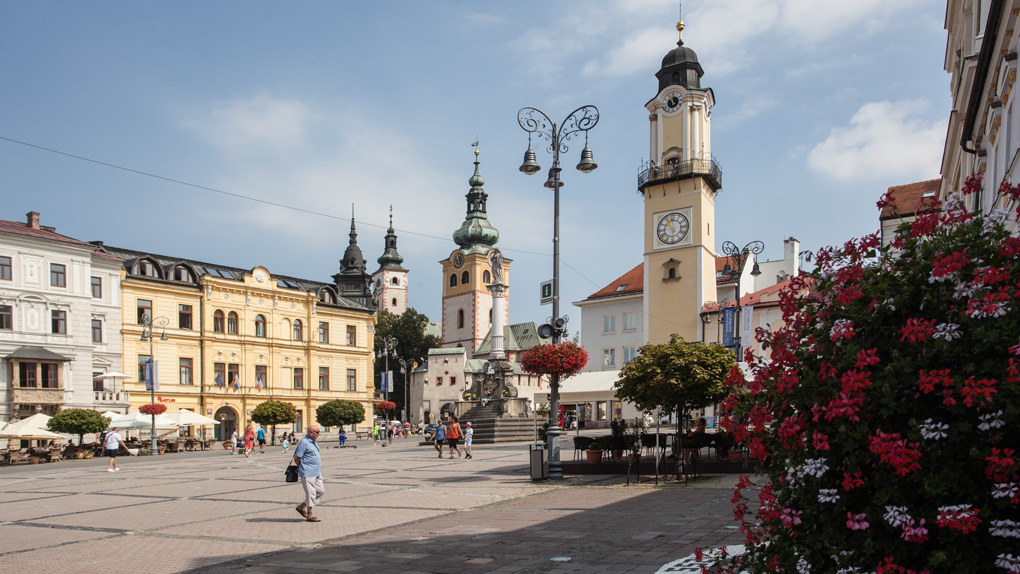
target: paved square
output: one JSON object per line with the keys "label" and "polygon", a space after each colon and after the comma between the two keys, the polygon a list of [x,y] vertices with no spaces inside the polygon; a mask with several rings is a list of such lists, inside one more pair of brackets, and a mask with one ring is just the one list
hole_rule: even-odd
{"label": "paved square", "polygon": [[0,468],[0,562],[11,572],[137,573],[204,572],[371,572],[375,574],[425,572],[657,572],[666,564],[690,555],[696,547],[739,543],[742,537],[732,526],[730,497],[736,476],[708,477],[691,486],[622,485],[623,477],[589,476],[571,477],[557,483],[530,481],[526,444],[478,446],[473,460],[437,458],[434,450],[406,439],[383,448],[362,440],[357,449],[322,448],[326,492],[317,523],[305,523],[293,508],[303,497],[299,486],[283,482],[283,471],[291,456],[274,447],[251,459],[221,451],[120,459],[121,473],[107,473],[105,459]]}

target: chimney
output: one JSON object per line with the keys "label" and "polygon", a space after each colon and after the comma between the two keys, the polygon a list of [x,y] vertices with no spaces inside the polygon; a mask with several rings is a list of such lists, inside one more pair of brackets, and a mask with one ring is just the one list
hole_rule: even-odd
{"label": "chimney", "polygon": [[36,229],[40,229],[40,216],[39,212],[33,211],[27,214],[27,225],[31,228]]}
{"label": "chimney", "polygon": [[791,238],[784,240],[784,267],[791,269],[791,276],[795,277],[799,275],[799,258],[800,254],[799,245],[799,241],[793,237],[789,237]]}

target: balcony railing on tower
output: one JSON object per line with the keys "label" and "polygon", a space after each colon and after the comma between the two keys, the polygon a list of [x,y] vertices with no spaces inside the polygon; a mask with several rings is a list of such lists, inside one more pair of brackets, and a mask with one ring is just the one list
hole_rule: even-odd
{"label": "balcony railing on tower", "polygon": [[638,190],[643,193],[646,186],[665,181],[684,179],[702,175],[715,192],[720,191],[722,186],[722,170],[714,156],[710,159],[695,159],[684,161],[667,161],[662,166],[648,161],[640,163],[638,174]]}

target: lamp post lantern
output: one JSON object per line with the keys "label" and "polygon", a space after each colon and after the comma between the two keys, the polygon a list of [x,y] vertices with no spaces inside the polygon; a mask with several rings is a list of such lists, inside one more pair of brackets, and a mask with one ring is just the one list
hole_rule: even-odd
{"label": "lamp post lantern", "polygon": [[409,422],[409,416],[410,412],[408,402],[407,368],[409,362],[403,358],[399,358],[398,361],[400,365],[400,371],[404,378],[404,402],[402,416],[402,422]]}
{"label": "lamp post lantern", "polygon": [[396,360],[397,356],[396,351],[397,339],[392,336],[385,336],[381,342],[381,348],[377,353],[377,358],[385,358],[384,365],[384,373],[381,379],[383,383],[383,388],[384,400],[388,400],[388,384],[392,384],[387,379],[389,375],[388,364],[388,359],[391,354]]}
{"label": "lamp post lantern", "polygon": [[740,285],[744,265],[748,257],[755,256],[751,276],[758,277],[761,273],[756,256],[764,251],[764,243],[760,241],[753,241],[747,244],[741,249],[731,242],[727,241],[722,244],[722,251],[729,258],[723,271],[732,274],[729,261],[733,261],[737,274],[736,293],[734,299],[736,303],[736,318],[734,344],[737,362],[742,362],[741,319],[741,294]]}
{"label": "lamp post lantern", "polygon": [[[141,337],[141,341],[148,341],[150,346],[150,351],[148,365],[148,381],[150,393],[150,404],[155,404],[156,372],[156,366],[154,358],[153,331],[155,327],[161,328],[161,340],[167,340],[165,328],[170,322],[169,318],[162,316],[152,318],[147,314],[143,314],[141,320],[143,329]],[[152,416],[150,454],[158,452],[155,418],[155,413]]]}
{"label": "lamp post lantern", "polygon": [[[588,143],[588,131],[598,123],[599,111],[595,106],[587,105],[576,109],[558,126],[543,112],[533,107],[522,107],[518,113],[518,123],[529,135],[529,145],[519,170],[529,176],[542,171],[530,142],[533,134],[546,139],[549,143],[547,150],[554,158],[544,186],[554,191],[552,318],[551,324],[544,324],[539,332],[545,337],[552,336],[554,344],[558,344],[565,331],[565,319],[560,317],[559,302],[559,216],[560,212],[559,191],[563,184],[560,178],[560,152],[568,152],[567,141],[583,133],[586,140],[581,155],[581,159],[576,168],[583,173],[589,173],[598,167]],[[549,479],[562,479],[562,474],[558,439],[561,433],[559,425],[559,374],[552,374],[550,382],[550,422],[547,434],[549,457]]]}

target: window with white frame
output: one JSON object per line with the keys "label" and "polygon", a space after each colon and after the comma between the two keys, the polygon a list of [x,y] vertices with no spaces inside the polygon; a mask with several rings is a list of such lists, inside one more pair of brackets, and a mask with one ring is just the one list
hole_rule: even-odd
{"label": "window with white frame", "polygon": [[615,348],[610,348],[606,349],[603,349],[603,367],[611,367],[615,366]]}
{"label": "window with white frame", "polygon": [[637,328],[636,322],[637,317],[637,313],[634,311],[623,313],[623,331],[635,331]]}
{"label": "window with white frame", "polygon": [[603,334],[616,333],[615,314],[609,314],[603,316]]}
{"label": "window with white frame", "polygon": [[624,363],[628,362],[636,357],[636,346],[623,346],[623,359]]}

